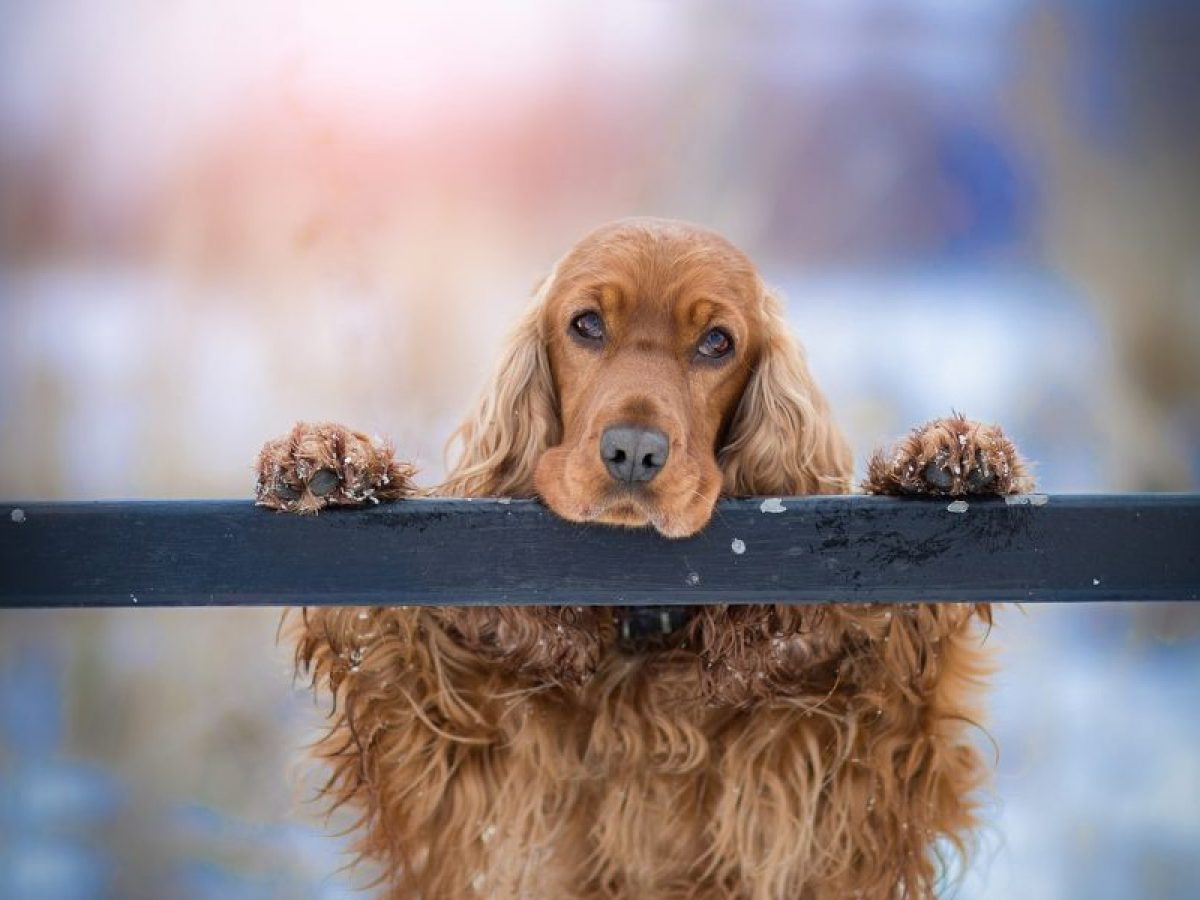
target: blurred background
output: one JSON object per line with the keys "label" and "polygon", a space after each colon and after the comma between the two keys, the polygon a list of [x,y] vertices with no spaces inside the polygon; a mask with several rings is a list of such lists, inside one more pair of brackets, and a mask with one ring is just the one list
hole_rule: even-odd
{"label": "blurred background", "polygon": [[[693,2],[332,2],[0,2],[0,498],[250,497],[256,448],[300,419],[332,419],[392,437],[432,484],[443,471],[442,443],[483,382],[532,285],[583,232],[608,219],[645,213],[697,220],[740,243],[787,299],[790,319],[859,454],[951,408],[1003,423],[1032,459],[1046,492],[1196,490],[1200,459],[1200,7],[1185,0],[949,3],[944,0]],[[300,750],[320,725],[321,711],[291,680],[287,651],[275,646],[276,610],[0,612],[0,898],[345,898],[370,878],[342,870],[344,842],[307,802],[314,777]],[[1200,887],[1200,721],[1186,711],[1200,686],[1200,632],[1194,607],[1083,605],[1002,610],[992,639],[1004,650],[991,707],[1000,765],[982,848],[950,896],[969,898],[1194,898]]]}

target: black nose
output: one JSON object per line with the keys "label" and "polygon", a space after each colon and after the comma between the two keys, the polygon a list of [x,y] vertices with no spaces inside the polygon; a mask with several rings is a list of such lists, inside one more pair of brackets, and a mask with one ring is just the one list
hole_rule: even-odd
{"label": "black nose", "polygon": [[666,463],[669,452],[669,443],[666,435],[657,429],[623,425],[608,427],[601,436],[600,445],[601,455],[610,474],[615,480],[629,483],[648,482],[656,476]]}

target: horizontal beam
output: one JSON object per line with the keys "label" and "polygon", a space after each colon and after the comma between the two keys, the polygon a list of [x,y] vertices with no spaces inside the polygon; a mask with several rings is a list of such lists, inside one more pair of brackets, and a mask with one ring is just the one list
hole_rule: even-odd
{"label": "horizontal beam", "polygon": [[1200,599],[1200,495],[1031,496],[963,501],[842,496],[722,501],[704,532],[686,540],[667,540],[652,532],[573,524],[560,520],[535,501],[427,499],[305,517],[272,513],[244,501],[0,503],[0,607],[165,606],[335,604],[666,604],[784,602],[1191,600]]}

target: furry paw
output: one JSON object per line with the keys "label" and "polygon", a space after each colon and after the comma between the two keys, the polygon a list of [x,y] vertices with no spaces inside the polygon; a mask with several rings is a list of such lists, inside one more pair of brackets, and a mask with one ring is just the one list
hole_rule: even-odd
{"label": "furry paw", "polygon": [[328,506],[356,506],[395,500],[416,493],[411,479],[416,470],[411,464],[395,461],[391,444],[374,441],[366,435],[332,423],[299,423],[286,436],[267,442],[260,452],[257,465],[256,504],[288,512],[314,513]]}
{"label": "furry paw", "polygon": [[863,489],[871,494],[955,496],[978,495],[1003,495],[1027,492],[1033,489],[1033,480],[1017,449],[998,426],[978,423],[957,414],[950,417],[933,420],[914,430],[896,446],[890,455],[878,450],[870,461]]}

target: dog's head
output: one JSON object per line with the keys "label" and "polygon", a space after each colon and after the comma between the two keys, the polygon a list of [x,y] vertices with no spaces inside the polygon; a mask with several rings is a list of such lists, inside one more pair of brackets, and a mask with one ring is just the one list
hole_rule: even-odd
{"label": "dog's head", "polygon": [[850,472],[850,452],[784,323],[779,305],[746,255],[716,233],[679,222],[642,218],[605,226],[584,237],[557,263],[515,331],[489,391],[457,432],[464,451],[445,487],[447,494],[541,496],[552,510],[567,520],[652,527],[670,538],[691,535],[706,525],[719,495],[798,494],[846,491]]}

